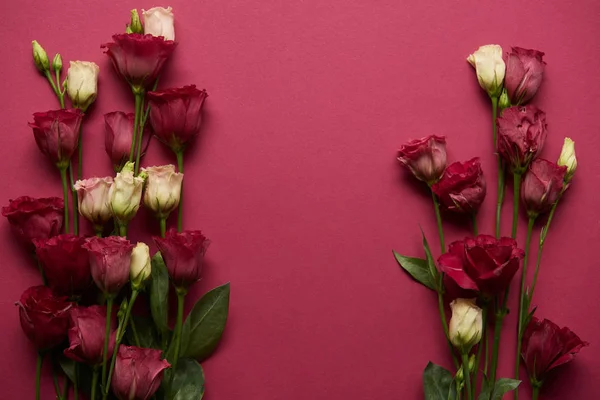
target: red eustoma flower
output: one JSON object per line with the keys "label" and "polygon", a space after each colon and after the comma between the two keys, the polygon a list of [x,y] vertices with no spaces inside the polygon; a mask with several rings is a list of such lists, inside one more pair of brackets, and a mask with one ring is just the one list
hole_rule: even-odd
{"label": "red eustoma flower", "polygon": [[523,173],[529,164],[536,156],[543,146],[546,138],[546,132],[547,126],[545,113],[532,105],[528,105],[521,107],[511,107],[504,110],[502,114],[497,120],[498,134],[497,141],[498,151],[510,167],[512,172]]}
{"label": "red eustoma flower", "polygon": [[35,240],[36,252],[38,259],[41,263],[50,288],[57,294],[68,296],[78,296],[82,294],[90,287],[91,281],[91,277],[88,252],[82,247],[86,240],[81,237],[69,234],[63,234],[44,240]]}
{"label": "red eustoma flower", "polygon": [[437,182],[443,174],[446,167],[446,144],[445,137],[432,135],[421,139],[413,140],[401,146],[398,152],[398,160],[404,165],[408,167],[416,178],[431,185]]}
{"label": "red eustoma flower", "polygon": [[506,64],[505,87],[512,104],[517,105],[527,103],[537,92],[541,84],[546,63],[542,59],[545,53],[535,50],[525,49],[517,47],[513,47],[511,53],[507,54]]}
{"label": "red eustoma flower", "polygon": [[[73,360],[94,366],[102,363],[106,328],[106,307],[95,305],[88,307],[77,307],[72,309],[69,316],[70,320],[68,333],[69,343],[69,347],[63,351],[65,356]],[[116,319],[111,317],[111,333],[109,338],[108,355],[113,354],[116,336]]]}
{"label": "red eustoma flower", "polygon": [[521,198],[525,205],[527,212],[530,217],[534,217],[551,209],[553,205],[558,199],[563,189],[564,178],[567,170],[566,166],[558,166],[557,164],[544,159],[536,159],[530,164],[529,168],[525,174],[521,187]]}
{"label": "red eustoma flower", "polygon": [[36,142],[41,152],[60,168],[67,168],[71,158],[78,146],[81,123],[84,115],[82,111],[78,109],[64,109],[33,114],[34,122],[29,124],[33,131]]}
{"label": "red eustoma flower", "polygon": [[155,37],[151,35],[133,34],[117,34],[112,37],[114,42],[105,44],[100,47],[107,48],[106,53],[110,58],[117,72],[136,90],[141,91],[152,85],[157,78],[165,62],[171,55],[176,47],[177,43],[169,40],[165,40],[161,37]]}
{"label": "red eustoma flower", "polygon": [[69,302],[66,297],[58,296],[54,295],[51,289],[45,286],[36,286],[28,288],[21,296],[20,302],[16,303],[19,307],[20,315],[20,320],[22,328],[27,337],[33,342],[38,350],[49,350],[63,342],[67,337],[67,332],[69,324],[69,311],[73,307],[73,303]]}
{"label": "red eustoma flower", "polygon": [[63,226],[64,204],[63,199],[55,197],[43,198],[34,198],[27,196],[23,196],[13,200],[10,200],[9,205],[2,208],[2,215],[7,218],[16,236],[26,244],[31,245],[34,239],[46,239],[58,235],[61,231]]}
{"label": "red eustoma flower", "polygon": [[111,236],[104,238],[93,237],[86,240],[88,241],[82,247],[88,251],[92,277],[98,288],[104,293],[108,295],[116,295],[123,286],[128,282],[129,278],[131,259],[131,253],[134,247],[127,239],[116,236]]}
{"label": "red eustoma flower", "polygon": [[579,351],[584,347],[590,344],[582,340],[567,327],[561,328],[554,323],[546,319],[541,320],[535,317],[533,317],[524,332],[522,342],[522,350],[521,355],[526,365],[530,379],[534,385],[539,384],[546,378],[547,372],[572,360]]}
{"label": "red eustoma flower", "polygon": [[486,193],[486,182],[484,178],[479,158],[474,158],[465,162],[456,162],[448,166],[440,181],[432,186],[432,190],[439,197],[440,201],[444,207],[451,211],[466,213],[476,213],[484,200]]}
{"label": "red eustoma flower", "polygon": [[133,113],[126,113],[118,111],[104,114],[105,124],[105,149],[113,164],[114,170],[120,170],[129,157],[133,139],[134,121],[135,117]]}
{"label": "red eustoma flower", "polygon": [[112,390],[119,400],[147,400],[151,398],[158,389],[162,380],[164,370],[171,366],[166,360],[161,359],[161,350],[121,345],[118,350],[115,366],[114,376],[112,380]]}
{"label": "red eustoma flower", "polygon": [[153,238],[165,262],[170,277],[176,287],[181,288],[186,288],[200,279],[202,270],[203,259],[210,242],[200,231],[184,231],[180,233],[172,229],[166,233],[165,238],[155,237]]}
{"label": "red eustoma flower", "polygon": [[498,239],[488,235],[480,235],[474,238],[465,238],[464,241],[451,242],[448,252],[439,257],[438,262],[440,269],[456,282],[461,288],[478,292],[487,297],[504,292],[517,271],[524,256],[524,252],[517,247],[517,242],[513,239],[505,237]]}
{"label": "red eustoma flower", "polygon": [[162,90],[162,91],[149,92],[147,96],[150,106],[150,118],[153,130],[156,136],[175,151],[182,151],[192,138],[196,136],[199,132],[202,120],[202,109],[207,95],[206,91],[197,89],[195,85],[191,85],[180,88]]}

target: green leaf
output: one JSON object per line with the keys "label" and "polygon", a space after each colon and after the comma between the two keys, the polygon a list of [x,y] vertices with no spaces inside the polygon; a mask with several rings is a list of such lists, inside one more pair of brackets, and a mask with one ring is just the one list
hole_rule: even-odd
{"label": "green leaf", "polygon": [[135,323],[135,329],[139,342],[140,347],[145,348],[161,349],[158,333],[154,327],[152,319],[143,316],[131,315],[128,327],[125,333],[128,342],[132,345],[137,345],[135,340],[133,327],[130,325]]}
{"label": "green leaf", "polygon": [[483,378],[481,391],[478,397],[478,400],[490,400],[490,397],[492,393],[494,387],[492,383],[488,380],[486,376],[483,377]]}
{"label": "green leaf", "polygon": [[494,386],[494,390],[490,400],[502,400],[503,396],[508,392],[516,389],[522,381],[508,378],[501,378],[496,381]]}
{"label": "green leaf", "polygon": [[87,394],[91,394],[92,372],[90,367],[84,364],[75,362],[75,361],[68,358],[63,355],[58,357],[58,361],[63,371],[68,378],[71,382],[75,382],[76,377],[77,378],[79,390]]}
{"label": "green leaf", "polygon": [[[196,360],[185,358],[183,358],[178,361],[176,372],[175,370],[171,388],[168,398],[170,400],[187,400],[191,399],[198,400],[202,399],[204,392],[204,387],[205,379],[202,367]],[[170,378],[170,373],[169,376],[165,376],[163,383],[168,380],[165,378]]]}
{"label": "green leaf", "polygon": [[69,379],[71,382],[75,382],[76,378],[76,374],[75,370],[76,366],[76,362],[74,360],[70,359],[63,355],[62,355],[58,357],[58,361],[62,369],[65,374]]}
{"label": "green leaf", "polygon": [[227,283],[208,292],[200,299],[196,303],[186,319],[182,329],[181,346],[181,353],[183,357],[189,357],[197,359],[201,361],[205,359],[214,351],[220,340],[227,321],[230,295],[230,284]]}
{"label": "green leaf", "polygon": [[413,279],[422,284],[428,288],[432,290],[436,290],[436,286],[435,282],[431,276],[428,263],[425,259],[403,256],[393,250],[394,257],[399,264]]}
{"label": "green leaf", "polygon": [[168,308],[169,280],[168,273],[164,261],[159,251],[152,258],[151,262],[152,268],[152,275],[149,293],[151,314],[155,324],[162,338],[164,344],[168,339],[169,332],[168,319]]}
{"label": "green leaf", "polygon": [[429,244],[423,231],[421,229],[423,241],[423,246],[426,254],[426,258],[431,276],[435,285],[434,290],[441,291],[443,286],[442,285],[441,276],[438,271],[436,265],[435,260],[433,259]]}
{"label": "green leaf", "polygon": [[423,373],[423,385],[425,396],[425,400],[452,400],[456,399],[456,390],[452,374],[444,368],[431,362],[429,362]]}

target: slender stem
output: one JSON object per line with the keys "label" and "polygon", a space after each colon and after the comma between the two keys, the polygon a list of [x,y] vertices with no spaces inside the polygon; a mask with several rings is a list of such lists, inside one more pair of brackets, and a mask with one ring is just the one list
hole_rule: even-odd
{"label": "slender stem", "polygon": [[78,235],[79,226],[78,203],[77,193],[74,189],[73,166],[72,162],[70,162],[69,171],[70,184],[72,201],[73,205],[73,229],[74,235]]}
{"label": "slender stem", "polygon": [[135,151],[137,140],[137,131],[140,123],[141,111],[141,106],[143,95],[139,93],[134,92],[135,102],[135,116],[134,121],[133,136],[130,151],[129,160],[130,162],[134,160]]}
{"label": "slender stem", "polygon": [[477,218],[477,214],[475,213],[474,212],[471,216],[472,220],[473,230],[474,236],[478,236],[478,231]]}
{"label": "slender stem", "polygon": [[[517,346],[515,366],[515,379],[519,380],[520,356],[522,343],[522,335],[524,318],[525,318],[524,312],[525,302],[525,286],[527,274],[528,257],[532,233],[534,224],[536,217],[531,215],[528,222],[528,227],[525,247],[524,252],[525,250],[521,275],[521,279],[519,297],[518,323],[517,332]],[[516,388],[514,397],[518,400],[518,388]]]}
{"label": "slender stem", "polygon": [[68,400],[70,384],[70,381],[67,377],[65,380],[65,383],[62,395],[62,399],[64,400]]}
{"label": "slender stem", "polygon": [[43,285],[47,285],[47,278],[46,278],[42,263],[36,255],[35,252],[33,256],[36,261],[36,263],[42,279]]}
{"label": "slender stem", "polygon": [[504,199],[505,183],[505,171],[501,157],[497,150],[497,125],[496,123],[498,107],[498,97],[491,97],[492,105],[492,116],[493,138],[493,144],[497,159],[498,180],[497,195],[496,218],[495,232],[498,239],[501,233],[501,212]]}
{"label": "slender stem", "polygon": [[494,330],[494,340],[493,345],[491,366],[490,375],[490,382],[495,382],[498,363],[499,347],[500,341],[503,322],[505,315],[504,310],[500,309],[501,310],[496,310],[496,316]]}
{"label": "slender stem", "polygon": [[520,197],[521,173],[514,172],[513,177],[513,214],[512,229],[512,233],[511,238],[516,239],[518,224],[519,209]]}
{"label": "slender stem", "polygon": [[125,224],[119,224],[119,236],[126,237],[127,237],[127,225]]}
{"label": "slender stem", "polygon": [[53,78],[49,71],[45,71],[45,75],[49,83],[59,102],[61,109],[64,109],[64,93],[56,86],[60,84],[60,80],[58,74],[57,75],[57,80],[56,85]]}
{"label": "slender stem", "polygon": [[69,194],[67,179],[67,168],[60,168],[60,171],[63,188],[64,208],[64,233],[70,233],[69,220],[69,206],[68,208],[69,201],[68,192]]}
{"label": "slender stem", "polygon": [[183,322],[184,303],[186,291],[178,288],[176,291],[177,293],[177,316],[173,339],[175,348],[174,349],[174,356],[172,366],[173,376],[176,371],[178,360],[180,354],[181,340],[181,334]]}
{"label": "slender stem", "polygon": [[135,322],[133,319],[130,322],[130,324],[134,338],[134,342],[137,347],[141,347],[141,343],[139,338],[138,333]]}
{"label": "slender stem", "polygon": [[118,349],[121,343],[128,324],[133,306],[140,291],[134,289],[132,292],[131,297],[127,305],[126,311],[121,325],[120,323],[117,329],[116,342],[114,348],[107,379],[104,388],[103,399],[107,398],[110,391],[110,387],[111,381],[115,366],[117,357]]}
{"label": "slender stem", "polygon": [[[487,319],[488,307],[484,305],[482,313],[482,325],[483,329],[482,336],[483,336],[479,344],[478,349],[476,356],[475,363],[476,369],[479,369],[481,355],[485,346],[486,348],[486,354],[487,352]],[[473,391],[477,383],[476,377],[478,376],[476,372],[473,377]],[[487,353],[485,361],[487,365]]]}
{"label": "slender stem", "polygon": [[160,234],[162,238],[165,238],[166,230],[166,218],[162,217],[160,219],[159,217],[160,229]]}
{"label": "slender stem", "polygon": [[61,109],[65,109],[64,98],[64,94],[63,89],[60,83],[60,72],[59,70],[55,70],[56,83],[57,91],[58,91],[57,95],[60,103]]}
{"label": "slender stem", "polygon": [[103,237],[103,233],[104,227],[101,225],[98,225],[94,226],[95,235],[100,238]]}
{"label": "slender stem", "polygon": [[57,399],[62,399],[61,392],[60,384],[59,384],[57,371],[55,361],[53,359],[52,372],[53,383]]}
{"label": "slender stem", "polygon": [[[140,162],[142,142],[143,137],[144,125],[144,117],[141,115],[138,128],[137,140],[136,159],[134,169],[134,173],[137,177],[140,167]],[[142,112],[144,105],[144,98],[142,93],[142,98],[140,108],[140,113]]]}
{"label": "slender stem", "polygon": [[471,390],[471,384],[470,373],[468,355],[466,352],[461,355],[464,378],[466,386],[467,399],[472,400],[473,398],[473,394]]}
{"label": "slender stem", "polygon": [[82,167],[83,166],[82,159],[83,155],[82,140],[82,128],[83,122],[80,128],[79,138],[78,145],[78,163],[77,176],[78,180],[81,180],[83,176],[83,172]]}
{"label": "slender stem", "polygon": [[438,291],[438,309],[445,337],[456,369],[458,369],[459,365],[458,361],[454,352],[454,348],[449,338],[448,324],[447,321],[444,308],[443,295],[442,291]]}
{"label": "slender stem", "polygon": [[487,376],[488,369],[489,353],[489,334],[490,332],[489,327],[489,323],[488,318],[489,308],[491,308],[491,304],[487,307],[486,316],[486,324],[484,327],[485,330],[484,335],[485,333],[484,342],[485,349],[484,360],[484,368],[483,370],[485,375]]}
{"label": "slender stem", "polygon": [[533,386],[533,389],[532,400],[538,400],[539,396],[540,388],[539,386]]}
{"label": "slender stem", "polygon": [[445,245],[443,229],[442,220],[439,207],[439,203],[437,197],[433,191],[431,191],[437,225],[440,244],[441,249],[441,253],[445,253]]}
{"label": "slender stem", "polygon": [[[180,233],[182,231],[183,215],[183,182],[182,180],[180,195],[180,199],[178,209],[178,217],[177,228]],[[184,173],[183,150],[175,151],[177,157],[178,169],[180,173]]]}
{"label": "slender stem", "polygon": [[43,359],[44,358],[42,354],[38,354],[36,366],[36,400],[40,400],[40,391],[41,385],[40,387],[41,377],[41,373],[42,369]]}
{"label": "slender stem", "polygon": [[103,355],[102,370],[102,387],[106,387],[107,371],[107,366],[109,343],[110,339],[111,317],[113,302],[113,295],[108,295],[107,300],[106,308],[107,308],[106,314],[105,335]]}
{"label": "slender stem", "polygon": [[97,389],[98,383],[99,371],[98,367],[94,367],[92,376],[91,393],[91,400],[95,400],[96,396]]}
{"label": "slender stem", "polygon": [[79,364],[77,363],[75,363],[75,379],[73,383],[74,399],[74,400],[78,400],[79,396],[78,384],[79,374]]}
{"label": "slender stem", "polygon": [[541,233],[540,237],[537,258],[534,276],[530,292],[529,293],[529,297],[530,301],[533,297],[533,294],[535,290],[536,285],[540,267],[543,249],[545,243],[545,239],[549,229],[557,206],[560,199],[560,196],[552,207],[547,220],[546,224]]}

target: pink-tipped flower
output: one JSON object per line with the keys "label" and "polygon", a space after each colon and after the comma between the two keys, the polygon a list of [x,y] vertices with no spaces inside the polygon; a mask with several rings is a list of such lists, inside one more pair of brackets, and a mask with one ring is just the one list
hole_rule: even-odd
{"label": "pink-tipped flower", "polygon": [[14,200],[10,200],[9,205],[2,208],[2,215],[7,218],[15,235],[22,241],[28,245],[32,245],[34,239],[46,239],[58,235],[61,231],[63,226],[64,204],[63,199],[55,197],[45,198],[34,198],[27,196],[22,196]]}
{"label": "pink-tipped flower", "polygon": [[446,142],[445,137],[432,135],[423,138],[411,141],[401,146],[398,152],[398,160],[404,165],[409,168],[416,178],[431,185],[437,182],[442,176],[446,168]]}
{"label": "pink-tipped flower", "polygon": [[100,230],[105,223],[111,219],[112,215],[108,202],[109,199],[108,194],[113,182],[112,177],[96,177],[88,179],[77,181],[74,186],[77,193],[79,213],[92,223],[97,230]]}
{"label": "pink-tipped flower", "polygon": [[146,185],[143,198],[144,205],[153,211],[159,219],[166,219],[169,215],[178,205],[180,201],[180,195],[184,175],[175,171],[174,165],[163,165],[144,168],[141,170],[147,174]]}
{"label": "pink-tipped flower", "polygon": [[476,213],[483,202],[486,194],[486,184],[480,162],[480,158],[474,158],[465,162],[456,162],[449,165],[440,181],[432,186],[432,190],[439,197],[440,201],[445,208],[451,211],[463,213]]}
{"label": "pink-tipped flower", "polygon": [[113,164],[114,170],[119,171],[128,160],[132,144],[135,118],[134,113],[126,113],[119,111],[104,114],[105,124],[105,149]]}
{"label": "pink-tipped flower", "polygon": [[47,156],[52,162],[62,169],[68,167],[71,158],[78,146],[81,123],[84,115],[82,111],[78,109],[64,109],[60,110],[36,113],[33,114],[34,122],[28,124],[33,130],[36,143],[43,154]]}
{"label": "pink-tipped flower", "polygon": [[551,209],[553,205],[558,199],[563,189],[565,175],[567,171],[567,167],[558,165],[547,160],[538,158],[532,162],[524,176],[521,188],[521,198],[524,203],[529,216],[534,217]]}
{"label": "pink-tipped flower", "polygon": [[115,367],[115,372],[112,382],[112,390],[119,400],[149,400],[158,389],[162,381],[164,370],[170,367],[169,363],[161,357],[161,350],[121,345],[118,350]]}
{"label": "pink-tipped flower", "polygon": [[517,47],[513,47],[511,52],[507,56],[506,65],[505,86],[512,104],[517,105],[524,104],[531,100],[537,92],[541,84],[546,63],[542,59],[545,53],[535,50],[525,49]]}
{"label": "pink-tipped flower", "polygon": [[[68,333],[69,343],[69,347],[63,351],[65,356],[75,361],[84,363],[93,366],[97,366],[102,363],[106,328],[106,318],[107,310],[105,306],[94,305],[89,307],[79,307],[73,308],[70,312],[70,321]],[[116,338],[116,318],[111,318],[111,333],[109,337],[108,355],[110,356],[113,352]]]}
{"label": "pink-tipped flower", "polygon": [[92,277],[98,288],[107,295],[116,295],[123,286],[128,282],[130,273],[131,255],[134,245],[128,240],[122,237],[112,236],[104,238],[92,237],[82,246],[88,251]]}

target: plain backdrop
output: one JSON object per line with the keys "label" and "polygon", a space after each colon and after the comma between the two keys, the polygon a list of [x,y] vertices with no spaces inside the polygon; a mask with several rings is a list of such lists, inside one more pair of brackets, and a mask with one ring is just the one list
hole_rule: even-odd
{"label": "plain backdrop", "polygon": [[[204,279],[190,292],[188,306],[209,288],[231,281],[230,320],[217,353],[204,363],[207,400],[260,400],[423,399],[421,373],[429,360],[450,367],[450,362],[437,314],[435,294],[412,282],[395,263],[391,250],[422,257],[418,227],[423,226],[437,257],[439,250],[433,212],[427,192],[402,170],[395,158],[397,147],[408,140],[431,134],[447,135],[450,162],[480,155],[490,188],[479,220],[481,231],[492,233],[496,170],[492,146],[490,104],[465,58],[480,45],[489,43],[538,49],[546,53],[547,68],[542,88],[533,102],[547,112],[549,135],[542,157],[557,159],[565,135],[574,138],[580,167],[571,188],[558,209],[547,243],[535,300],[539,315],[569,327],[592,345],[552,376],[541,396],[546,399],[595,399],[600,389],[599,297],[600,275],[596,254],[600,231],[598,206],[600,78],[600,3],[593,1],[531,1],[265,0],[170,1],[175,13],[178,47],[161,80],[160,88],[194,83],[209,92],[202,134],[186,155],[185,227],[202,229],[211,240]],[[99,97],[84,124],[85,177],[111,175],[111,165],[104,151],[103,114],[115,110],[133,111],[133,99],[127,87],[117,76],[100,46],[125,29],[131,8],[158,5],[147,1],[63,1],[23,0],[3,3],[3,21],[0,25],[0,118],[0,204],[21,195],[62,196],[58,171],[38,151],[28,124],[34,112],[58,108],[58,103],[31,60],[31,40],[37,39],[52,57],[59,50],[67,66],[69,60],[90,60],[100,65]],[[29,255],[17,246],[4,219],[0,223],[1,399],[25,399],[34,397],[35,350],[22,333],[14,303],[26,288],[41,282]],[[510,376],[514,361],[515,297],[502,340],[499,376]],[[151,242],[150,234],[158,234],[158,225],[148,213],[142,211],[132,225],[131,239]],[[154,165],[176,161],[159,142],[153,141],[142,164]],[[469,224],[455,218],[445,226],[448,243],[470,234]],[[503,233],[508,235],[512,207],[505,203]],[[44,399],[53,398],[50,375],[44,375]],[[522,214],[518,241],[524,242],[525,218]],[[530,399],[529,385],[524,382],[521,399]]]}

